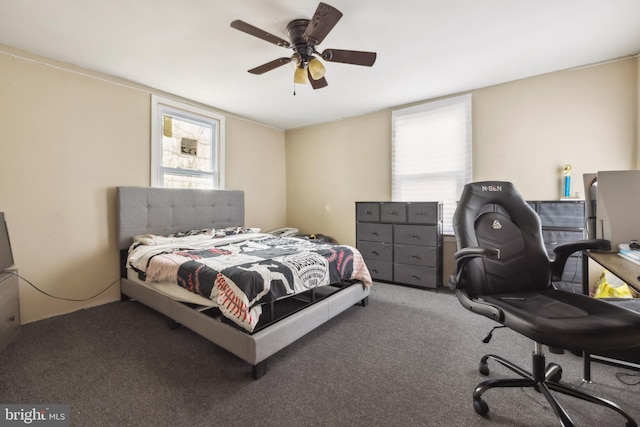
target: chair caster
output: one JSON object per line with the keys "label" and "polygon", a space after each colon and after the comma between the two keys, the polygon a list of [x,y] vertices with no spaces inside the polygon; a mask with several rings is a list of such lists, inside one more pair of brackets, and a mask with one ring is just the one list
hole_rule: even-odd
{"label": "chair caster", "polygon": [[490,373],[489,367],[487,362],[485,358],[482,358],[482,359],[479,365],[479,370],[480,374],[484,376],[488,376]]}
{"label": "chair caster", "polygon": [[561,366],[555,363],[549,363],[546,368],[545,375],[546,380],[551,382],[558,383],[559,383],[562,377],[562,370]]}
{"label": "chair caster", "polygon": [[486,402],[480,398],[478,398],[473,400],[473,406],[476,413],[480,415],[484,415],[488,413],[489,412],[489,408]]}

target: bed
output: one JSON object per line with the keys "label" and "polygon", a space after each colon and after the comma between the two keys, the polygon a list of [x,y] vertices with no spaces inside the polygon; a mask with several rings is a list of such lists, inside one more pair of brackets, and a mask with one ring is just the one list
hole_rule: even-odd
{"label": "bed", "polygon": [[[269,357],[354,305],[367,306],[371,279],[357,249],[342,245],[327,245],[268,235],[246,227],[244,221],[244,192],[234,190],[204,190],[137,187],[117,187],[118,215],[117,245],[121,252],[121,291],[124,299],[133,299],[158,311],[178,324],[188,328],[251,364],[253,377],[257,379],[265,374]],[[336,278],[335,272],[318,282],[316,273],[307,273],[303,282],[298,279],[294,287],[281,280],[273,281],[273,274],[269,273],[273,286],[254,298],[250,295],[246,310],[240,317],[253,316],[249,322],[232,318],[225,308],[227,301],[238,298],[236,293],[221,304],[221,297],[230,287],[242,289],[241,297],[248,293],[240,282],[240,277],[225,273],[234,270],[264,270],[265,263],[272,267],[282,258],[266,259],[263,255],[277,249],[292,254],[296,245],[310,245],[303,251],[313,254],[314,260],[329,251],[342,262],[338,264],[341,275],[350,259],[347,277]],[[240,262],[237,267],[221,270],[215,274],[215,286],[189,286],[184,283],[200,282],[203,277],[199,272],[210,267],[194,264],[204,258],[222,254],[245,255],[250,248],[264,258],[251,258],[249,264]],[[150,281],[155,273],[139,268],[156,259],[178,260],[180,275],[176,278],[183,286],[169,282],[162,274],[155,276],[160,282]],[[214,248],[201,249],[201,241],[209,239],[207,235],[216,235]],[[175,244],[190,251],[163,250],[165,244]],[[210,260],[215,267],[222,257]],[[131,253],[138,253],[138,258],[127,259]],[[197,287],[200,292],[194,293],[192,287]]]}

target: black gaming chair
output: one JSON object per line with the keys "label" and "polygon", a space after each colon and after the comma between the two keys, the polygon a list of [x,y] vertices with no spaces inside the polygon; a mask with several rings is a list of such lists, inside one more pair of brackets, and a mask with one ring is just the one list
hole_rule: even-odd
{"label": "black gaming chair", "polygon": [[481,395],[493,387],[533,387],[544,395],[563,426],[573,426],[571,419],[552,394],[550,390],[608,407],[625,417],[627,426],[637,426],[636,422],[616,404],[560,383],[561,367],[551,362],[547,367],[542,347],[546,345],[553,349],[566,349],[579,354],[640,346],[640,314],[587,296],[556,290],[551,282],[560,280],[567,258],[574,252],[587,249],[609,249],[609,242],[604,240],[586,240],[556,246],[554,262],[550,261],[544,247],[539,217],[525,201],[510,182],[474,182],[465,186],[453,219],[457,246],[455,271],[448,282],[462,305],[473,312],[483,315],[533,340],[534,344],[532,373],[496,355],[485,355],[480,361],[480,374],[489,375],[488,360],[493,360],[517,374],[522,378],[487,380],[478,385],[473,394],[473,407],[478,414],[484,415],[490,410]]}

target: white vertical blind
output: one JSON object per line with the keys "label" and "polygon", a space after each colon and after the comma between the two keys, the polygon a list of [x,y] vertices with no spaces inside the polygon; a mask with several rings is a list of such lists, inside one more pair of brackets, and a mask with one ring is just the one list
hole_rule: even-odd
{"label": "white vertical blind", "polygon": [[443,201],[443,232],[452,233],[452,217],[464,184],[470,182],[472,177],[471,120],[472,115],[471,102],[471,94],[430,102],[398,110],[392,111],[392,201]]}

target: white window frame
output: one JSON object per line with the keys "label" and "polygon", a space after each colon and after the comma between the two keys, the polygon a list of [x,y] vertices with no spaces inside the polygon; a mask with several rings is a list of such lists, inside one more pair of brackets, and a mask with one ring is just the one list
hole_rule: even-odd
{"label": "white window frame", "polygon": [[[164,170],[168,168],[163,167],[163,135],[162,116],[163,112],[169,112],[188,120],[213,124],[218,133],[213,135],[212,153],[213,189],[225,189],[225,120],[224,116],[202,108],[157,95],[151,95],[151,187],[164,187]],[[197,171],[189,171],[184,175],[198,176]]]}
{"label": "white window frame", "polygon": [[[464,185],[472,181],[472,101],[471,94],[466,94],[436,101],[432,101],[409,107],[392,111],[392,201],[443,201],[443,233],[453,235],[452,218]],[[410,200],[401,196],[408,193],[402,184],[417,180],[444,182],[449,185],[433,189],[430,184],[411,192]],[[418,124],[422,120],[450,120],[454,118],[455,126],[445,126],[437,132],[431,131],[426,125],[423,130]],[[415,166],[407,173],[408,164],[403,168],[403,159],[407,160],[407,154],[414,160],[424,163],[424,169],[417,170]],[[398,134],[408,135],[406,129],[418,132],[400,142]],[[429,161],[435,162],[432,173],[430,170]],[[404,120],[404,132],[398,128],[403,125]],[[411,125],[411,120],[415,120],[414,125]]]}

